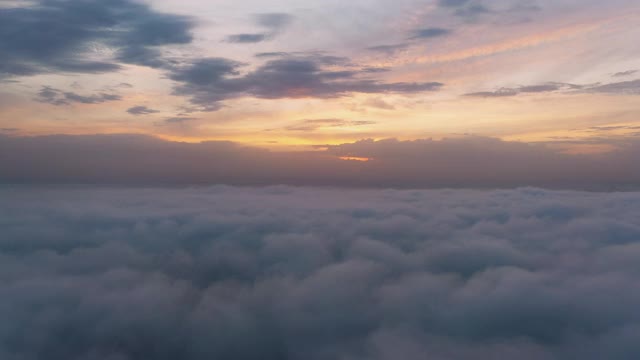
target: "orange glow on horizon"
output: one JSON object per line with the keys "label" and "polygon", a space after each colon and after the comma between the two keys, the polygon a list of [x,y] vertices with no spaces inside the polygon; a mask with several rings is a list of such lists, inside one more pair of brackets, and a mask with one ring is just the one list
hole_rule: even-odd
{"label": "orange glow on horizon", "polygon": [[343,156],[338,158],[344,161],[351,161],[364,162],[368,162],[372,160],[371,158],[361,157],[347,156]]}

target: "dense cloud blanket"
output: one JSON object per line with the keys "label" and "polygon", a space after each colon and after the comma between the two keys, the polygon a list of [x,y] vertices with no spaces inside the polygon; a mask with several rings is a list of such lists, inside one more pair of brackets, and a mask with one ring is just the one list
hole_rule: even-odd
{"label": "dense cloud blanket", "polygon": [[553,192],[534,189],[499,191],[443,190],[418,191],[340,190],[283,187],[260,188],[213,187],[186,189],[101,188],[2,186],[0,196],[0,358],[8,360],[47,360],[336,359],[636,359],[640,346],[640,193]]}

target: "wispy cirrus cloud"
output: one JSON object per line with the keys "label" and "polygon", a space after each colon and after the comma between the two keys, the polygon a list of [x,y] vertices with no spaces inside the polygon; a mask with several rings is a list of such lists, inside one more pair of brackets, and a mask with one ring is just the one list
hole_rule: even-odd
{"label": "wispy cirrus cloud", "polygon": [[552,82],[543,84],[523,86],[511,88],[502,88],[492,91],[484,91],[465,94],[465,96],[471,97],[488,98],[510,97],[522,94],[541,93],[564,91],[570,93],[599,93],[617,95],[636,95],[640,94],[640,80],[633,80],[631,81],[617,82],[605,84],[590,84],[582,85]]}
{"label": "wispy cirrus cloud", "polygon": [[292,131],[314,131],[325,128],[351,127],[358,126],[363,126],[377,124],[373,121],[361,120],[355,120],[333,119],[306,119],[297,122],[284,128],[285,130]]}
{"label": "wispy cirrus cloud", "polygon": [[612,75],[614,77],[625,77],[633,75],[639,72],[637,71],[639,70],[626,70],[628,71],[624,71],[618,72]]}

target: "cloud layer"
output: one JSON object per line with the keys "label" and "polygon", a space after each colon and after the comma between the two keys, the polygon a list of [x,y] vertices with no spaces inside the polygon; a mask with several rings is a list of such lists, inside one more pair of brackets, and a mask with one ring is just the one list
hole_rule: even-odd
{"label": "cloud layer", "polygon": [[0,297],[0,357],[7,360],[66,359],[118,360],[223,358],[228,359],[453,359],[632,359],[640,350],[639,276],[640,250],[640,194],[554,192],[532,189],[501,191],[426,191],[328,190],[282,187],[260,189],[224,187],[173,189],[44,188],[5,186],[0,187],[0,226]]}
{"label": "cloud layer", "polygon": [[[501,187],[534,186],[554,188],[575,188],[603,190],[637,188],[640,181],[640,168],[636,165],[640,152],[640,144],[632,139],[613,143],[619,150],[599,155],[566,155],[545,146],[480,137],[437,140],[400,141],[391,139],[378,141],[366,140],[334,146],[320,146],[319,151],[295,152],[274,152],[222,141],[193,144],[164,141],[156,138],[138,135],[52,136],[36,137],[13,137],[0,134],[0,182],[23,183],[182,184],[272,185],[276,184],[411,188],[440,187]],[[290,130],[306,131],[334,125],[339,119],[310,119],[293,126]],[[183,123],[195,119],[188,117],[167,118],[167,123]],[[345,161],[340,158],[360,158],[371,160],[367,162]],[[365,121],[349,125],[368,125]]]}

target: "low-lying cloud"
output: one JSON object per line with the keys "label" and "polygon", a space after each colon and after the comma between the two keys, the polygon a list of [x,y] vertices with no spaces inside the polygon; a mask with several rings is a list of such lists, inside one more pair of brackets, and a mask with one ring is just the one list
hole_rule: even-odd
{"label": "low-lying cloud", "polygon": [[[566,155],[545,145],[502,141],[494,138],[472,137],[432,140],[401,141],[390,139],[377,141],[367,140],[333,146],[319,146],[317,151],[277,152],[221,141],[213,141],[194,144],[166,141],[142,135],[117,135],[14,137],[0,134],[0,182],[21,183],[169,184],[294,185],[311,185],[361,187],[423,188],[434,187],[506,187],[529,186],[604,190],[637,188],[640,183],[640,167],[636,166],[640,153],[640,142],[631,138],[614,144],[618,150],[598,155]],[[302,127],[307,130],[318,127],[367,125],[361,122],[348,123],[333,119],[315,119],[295,125],[290,130]],[[188,117],[167,118],[165,124],[179,124],[196,119]],[[343,161],[347,158],[370,159],[365,162]]]}
{"label": "low-lying cloud", "polygon": [[128,359],[324,359],[373,360],[418,359],[632,359],[639,353],[640,335],[640,273],[640,193],[551,192],[532,188],[503,191],[440,190],[436,191],[340,190],[283,187],[255,188],[214,187],[183,189],[1,186],[0,191],[0,297],[0,358],[9,360]]}

